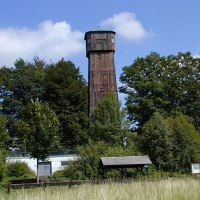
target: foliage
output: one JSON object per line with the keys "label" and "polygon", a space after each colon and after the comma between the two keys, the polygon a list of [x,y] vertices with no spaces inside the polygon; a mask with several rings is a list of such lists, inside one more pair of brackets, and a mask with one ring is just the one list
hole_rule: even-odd
{"label": "foliage", "polygon": [[65,171],[64,169],[60,169],[62,170],[58,170],[54,172],[50,177],[49,175],[49,179],[52,181],[55,181],[66,180],[66,176]]}
{"label": "foliage", "polygon": [[143,127],[140,135],[139,136],[138,134],[139,144],[144,153],[149,155],[152,162],[158,167],[160,167],[160,165],[165,165],[169,162],[171,162],[172,150],[172,144],[170,139],[171,135],[171,131],[168,126],[168,125],[162,116],[158,113],[154,113],[154,114],[150,119]]}
{"label": "foliage", "polygon": [[15,65],[15,69],[12,69],[11,73],[9,77],[10,79],[6,81],[9,83],[7,88],[4,90],[8,92],[4,96],[3,109],[3,113],[9,116],[16,118],[20,118],[20,113],[24,106],[32,99],[34,100],[39,99],[41,100],[44,90],[44,77],[45,73],[44,68],[45,70],[45,64],[43,61],[36,57],[33,63],[27,62],[26,62],[22,59],[20,59],[16,60]]}
{"label": "foliage", "polygon": [[132,65],[123,68],[123,72],[120,78],[122,83],[124,84],[119,90],[127,95],[126,103],[129,116],[133,124],[137,123],[138,127],[140,128],[149,120],[153,113],[157,112],[162,113],[175,113],[180,112],[193,118],[196,127],[200,127],[200,78],[200,58],[195,58],[189,53],[180,53],[176,56],[172,55],[165,57],[156,53],[152,53],[144,58],[137,58]]}
{"label": "foliage", "polygon": [[5,148],[5,146],[9,139],[9,137],[7,133],[6,126],[6,122],[7,122],[5,118],[4,117],[0,115],[0,148]]}
{"label": "foliage", "polygon": [[6,170],[6,168],[5,161],[7,153],[6,148],[5,148],[6,146],[7,141],[8,143],[9,138],[6,132],[6,121],[4,117],[0,116],[0,183],[5,176]]}
{"label": "foliage", "polygon": [[[61,140],[63,147],[72,148],[79,144],[84,144],[87,140],[87,128],[88,124],[87,115],[87,84],[79,71],[72,62],[62,60],[57,63],[48,65],[37,57],[35,57],[32,62],[26,62],[20,58],[15,62],[15,68],[11,68],[4,67],[0,68],[0,101],[1,112],[7,119],[7,124],[8,132],[12,139],[10,146],[20,148],[24,146],[24,139],[18,138],[15,130],[23,118],[22,113],[26,106],[31,100],[35,101],[38,100],[42,102],[48,103],[56,114],[60,122],[60,126],[59,128]],[[22,122],[21,127],[25,129],[24,125]]]}
{"label": "foliage", "polygon": [[22,114],[22,120],[18,122],[15,123],[15,128],[17,136],[23,140],[24,144],[24,145],[29,153],[30,153],[31,157],[43,160],[48,157],[48,152],[54,149],[59,147],[59,137],[58,133],[59,127],[59,122],[56,115],[55,114],[51,108],[45,103],[40,103],[37,99],[36,101],[32,101],[26,105],[23,110],[21,116]]}
{"label": "foliage", "polygon": [[86,146],[82,146],[78,148],[80,157],[79,158],[77,162],[73,162],[68,166],[65,169],[65,173],[68,178],[73,180],[82,179],[94,179],[103,178],[107,177],[120,176],[115,170],[110,173],[104,174],[102,174],[101,170],[100,172],[99,163],[101,157],[114,156],[124,156],[141,155],[138,150],[134,145],[128,147],[124,149],[122,146],[118,145],[112,146],[109,144],[103,141],[96,142],[92,141],[90,141]]}
{"label": "foliage", "polygon": [[[4,67],[0,68],[0,97],[1,101],[4,99],[4,97],[6,97],[9,93],[9,88],[11,77],[12,69],[8,68],[7,69],[4,65]],[[2,102],[1,102],[0,103],[1,106],[0,106],[2,109]]]}
{"label": "foliage", "polygon": [[95,142],[90,141],[85,147],[83,146],[79,147],[78,149],[80,157],[79,156],[78,162],[72,162],[70,166],[66,167],[66,176],[71,179],[93,179],[98,178],[99,174],[99,160],[102,155],[104,155],[105,152],[108,147],[109,147],[106,143],[102,141],[94,143]]}
{"label": "foliage", "polygon": [[199,132],[195,129],[194,125],[188,120],[188,117],[180,114],[175,116],[164,118],[158,113],[154,113],[148,122],[146,122],[141,131],[141,133],[138,137],[138,142],[140,146],[143,153],[148,154],[150,158],[157,168],[163,167],[165,170],[176,171],[188,171],[190,168],[190,162],[199,162],[200,150],[200,136]]}
{"label": "foliage", "polygon": [[62,145],[65,147],[72,148],[79,144],[79,145],[84,144],[87,140],[87,130],[88,122],[87,111],[88,107],[87,92],[87,86],[86,82],[83,77],[80,73],[78,67],[77,69],[72,62],[68,61],[60,60],[57,64],[53,64],[48,67],[46,72],[45,81],[45,86],[44,101],[47,102],[57,115],[60,122],[61,136]]}
{"label": "foliage", "polygon": [[6,164],[5,160],[6,156],[6,150],[2,148],[0,148],[0,183],[6,175]]}
{"label": "foliage", "polygon": [[7,176],[11,178],[23,178],[21,179],[30,178],[35,178],[35,173],[30,169],[26,163],[22,162],[12,162],[7,164]]}
{"label": "foliage", "polygon": [[195,162],[199,162],[200,158],[200,135],[199,131],[196,130],[190,118],[181,114],[180,114],[175,117],[169,117],[168,116],[167,121],[172,132],[173,153],[174,161],[174,166],[172,166],[174,171],[190,172],[190,163]]}
{"label": "foliage", "polygon": [[104,141],[113,145],[116,144],[122,144],[122,131],[120,119],[120,106],[118,101],[117,100],[115,95],[111,94],[107,94],[98,102],[92,115],[92,119],[90,123],[90,138],[94,141]]}

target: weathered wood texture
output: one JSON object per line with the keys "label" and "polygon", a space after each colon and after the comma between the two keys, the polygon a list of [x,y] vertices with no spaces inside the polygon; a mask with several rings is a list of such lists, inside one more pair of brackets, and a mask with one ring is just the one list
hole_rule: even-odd
{"label": "weathered wood texture", "polygon": [[117,88],[115,70],[114,58],[115,46],[114,39],[115,33],[112,31],[90,31],[85,34],[86,46],[86,55],[88,58],[88,70],[89,92],[89,115],[90,117],[97,103],[101,98],[103,96],[109,92],[114,93],[117,99]]}
{"label": "weathered wood texture", "polygon": [[120,157],[101,157],[100,159],[100,163],[102,168],[126,168],[143,167],[144,165],[148,165],[152,164],[152,163],[148,156],[124,156]]}

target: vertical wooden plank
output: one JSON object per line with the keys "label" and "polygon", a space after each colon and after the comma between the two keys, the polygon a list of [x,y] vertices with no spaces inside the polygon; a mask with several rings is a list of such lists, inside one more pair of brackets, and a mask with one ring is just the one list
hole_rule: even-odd
{"label": "vertical wooden plank", "polygon": [[[90,116],[99,100],[103,97],[102,96],[106,94],[111,92],[115,94],[117,99],[117,88],[115,70],[114,60],[115,44],[113,43],[115,34],[113,31],[90,31],[85,34],[86,46],[86,55],[88,58],[88,69],[89,91],[89,116]],[[88,46],[88,40],[90,40],[90,44]]]}

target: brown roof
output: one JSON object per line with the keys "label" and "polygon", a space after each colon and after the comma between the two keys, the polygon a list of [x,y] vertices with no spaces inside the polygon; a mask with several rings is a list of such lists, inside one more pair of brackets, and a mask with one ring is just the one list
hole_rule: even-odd
{"label": "brown roof", "polygon": [[148,156],[125,156],[121,157],[102,157],[100,158],[100,162],[102,166],[102,167],[107,168],[111,168],[130,167],[130,168],[135,167],[141,167],[145,165],[149,165],[152,164]]}

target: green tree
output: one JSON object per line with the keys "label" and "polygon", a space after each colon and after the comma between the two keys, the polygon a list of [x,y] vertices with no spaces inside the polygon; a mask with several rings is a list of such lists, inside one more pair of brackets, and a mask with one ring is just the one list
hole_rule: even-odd
{"label": "green tree", "polygon": [[[44,68],[45,68],[45,64],[43,61],[36,57],[33,63],[27,62],[26,62],[22,59],[20,59],[16,60],[15,65],[15,69],[12,70],[10,75],[9,86],[6,90],[8,95],[4,95],[3,104],[3,113],[8,116],[15,119],[20,117],[19,115],[24,106],[32,99],[34,100],[39,99],[41,100],[44,92],[44,83],[43,81],[45,73]],[[4,73],[4,71],[1,72]]]}
{"label": "green tree", "polygon": [[190,162],[198,162],[200,158],[200,135],[188,117],[181,114],[177,114],[176,116],[167,117],[167,118],[162,117],[159,113],[154,113],[150,120],[146,122],[142,129],[140,134],[138,136],[138,141],[140,146],[143,153],[148,154],[150,158],[157,168],[161,167],[166,170],[173,171],[188,172],[190,169]]}
{"label": "green tree", "polygon": [[13,147],[18,147],[22,146],[19,139],[17,144],[15,140],[17,139],[15,130],[13,128],[13,123],[21,118],[20,114],[24,107],[31,99],[35,100],[37,99],[41,99],[43,94],[44,84],[43,80],[45,73],[44,68],[45,70],[45,65],[43,61],[36,57],[33,61],[33,63],[26,62],[22,59],[16,60],[15,64],[15,68],[11,69],[4,67],[0,69],[0,73],[1,93],[0,95],[2,107],[1,112],[7,119],[7,125],[8,133],[11,138],[9,145]]}
{"label": "green tree", "polygon": [[179,114],[175,117],[168,117],[166,120],[169,125],[172,135],[173,153],[174,161],[173,170],[185,172],[189,172],[190,170],[190,164],[193,162],[199,162],[200,158],[200,135],[199,131],[196,130],[190,118],[181,114]]}
{"label": "green tree", "polygon": [[10,94],[9,89],[10,84],[11,80],[12,69],[8,68],[5,66],[1,68],[0,69],[0,106],[2,110],[3,106],[2,103],[4,99],[4,98]]}
{"label": "green tree", "polygon": [[[111,146],[111,145],[106,142],[102,141],[89,141],[87,145],[82,146],[78,147],[79,154],[78,161],[76,162],[71,163],[67,168],[66,166],[65,173],[66,177],[73,180],[76,179],[94,179],[103,178],[108,175],[101,173],[100,164],[99,166],[100,159],[101,157],[112,156],[126,156],[141,155],[135,147],[136,146],[129,146],[129,147],[125,149],[120,145]],[[119,172],[116,176],[120,176]]]}
{"label": "green tree", "polygon": [[15,124],[16,129],[18,136],[22,136],[21,138],[24,142],[24,144],[31,157],[36,158],[38,163],[38,160],[45,160],[48,156],[50,151],[57,149],[59,149],[59,122],[56,115],[53,110],[49,107],[47,103],[40,103],[37,99],[36,101],[32,101],[26,105],[23,110],[21,114],[22,118],[23,119],[19,122]]}
{"label": "green tree", "polygon": [[60,123],[60,127],[62,143],[63,147],[73,148],[78,145],[84,144],[87,140],[88,117],[88,90],[86,82],[83,77],[80,73],[78,68],[71,62],[62,60],[57,63],[49,66],[47,68],[45,79],[45,88],[44,101],[47,102],[57,115],[59,119]]}
{"label": "green tree", "polygon": [[172,55],[165,57],[156,53],[152,53],[144,58],[137,58],[132,65],[123,68],[123,72],[120,78],[122,83],[124,84],[119,90],[127,95],[126,103],[129,117],[134,125],[136,122],[140,129],[150,118],[154,112],[167,113],[175,113],[180,112],[193,118],[196,127],[200,128],[200,81],[200,59],[192,57],[193,56],[189,53],[180,53],[176,56]]}
{"label": "green tree", "polygon": [[121,123],[120,116],[120,106],[118,101],[114,95],[112,94],[107,94],[99,101],[95,108],[91,118],[89,134],[90,134],[90,138],[94,141],[102,141],[107,142],[114,145],[115,144],[122,144],[122,138],[123,140],[122,133]]}
{"label": "green tree", "polygon": [[[42,102],[47,102],[54,111],[58,117],[60,122],[60,135],[63,147],[74,148],[76,145],[85,143],[87,140],[87,130],[88,126],[87,111],[88,107],[87,103],[87,84],[79,71],[72,62],[62,60],[55,64],[47,65],[43,61],[36,57],[32,62],[25,62],[22,58],[15,61],[15,68],[11,69],[4,67],[0,69],[0,82],[1,86],[0,90],[1,110],[2,114],[6,116],[8,120],[7,126],[9,134],[12,138],[12,146],[23,148],[24,144],[24,140],[18,139],[15,129],[16,129],[16,122],[22,121],[22,112],[24,108],[31,100],[35,101],[37,99]],[[27,128],[23,126],[23,121],[21,125],[25,130]]]}
{"label": "green tree", "polygon": [[7,153],[6,148],[6,143],[7,143],[9,139],[8,135],[6,131],[6,121],[4,117],[0,116],[0,183],[5,176],[6,174],[6,161],[5,161]]}
{"label": "green tree", "polygon": [[168,168],[168,163],[173,162],[172,150],[173,146],[171,139],[171,131],[167,123],[162,116],[158,113],[154,113],[150,120],[145,123],[141,131],[141,134],[138,135],[138,141],[141,149],[143,153],[149,155],[150,158],[154,165],[159,168],[163,166],[167,166]]}

